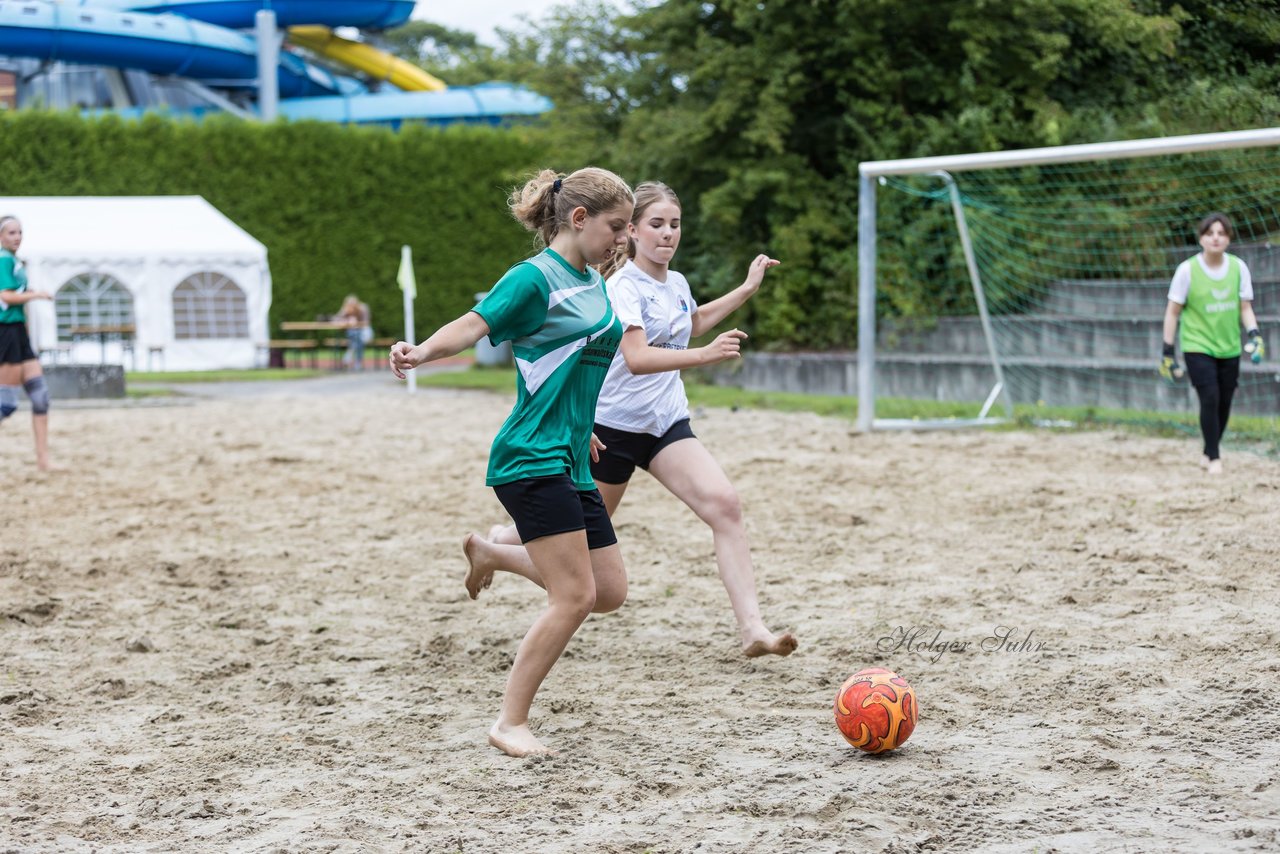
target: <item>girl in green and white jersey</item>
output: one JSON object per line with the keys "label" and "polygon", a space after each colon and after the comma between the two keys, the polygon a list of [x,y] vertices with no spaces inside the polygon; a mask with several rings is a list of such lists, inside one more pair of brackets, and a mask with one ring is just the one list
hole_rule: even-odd
{"label": "girl in green and white jersey", "polygon": [[[628,230],[629,242],[604,267],[610,300],[625,329],[618,353],[606,378],[596,410],[595,436],[603,446],[590,468],[611,517],[618,508],[637,467],[646,470],[711,528],[717,565],[737,621],[742,652],[745,656],[788,655],[797,648],[797,639],[789,632],[774,633],[764,622],[758,600],[754,571],[740,500],[731,481],[691,428],[688,400],[679,370],[740,357],[741,340],[747,335],[736,329],[724,332],[706,346],[689,348],[690,339],[715,327],[757,293],[767,270],[780,262],[762,253],[754,259],[741,286],[701,306],[694,301],[686,278],[670,266],[680,242],[683,209],[673,189],[659,182],[644,182],[635,188],[636,203]],[[500,570],[506,566],[488,560],[509,544],[521,542],[514,527],[495,526],[490,532],[490,542],[473,545],[472,562]]]}
{"label": "girl in green and white jersey", "polygon": [[18,404],[17,388],[21,384],[31,402],[37,466],[42,472],[50,469],[48,449],[48,420],[49,398],[48,389],[38,358],[31,345],[26,326],[25,303],[41,299],[52,300],[50,293],[27,288],[27,274],[16,254],[22,243],[23,233],[20,221],[14,216],[1,216],[0,221],[0,423],[15,412]]}
{"label": "girl in green and white jersey", "polygon": [[[603,278],[593,267],[624,243],[634,201],[630,188],[619,177],[603,169],[584,168],[562,178],[547,169],[512,194],[511,207],[516,219],[542,237],[546,250],[512,267],[474,309],[443,327],[418,346],[399,341],[390,351],[391,368],[399,378],[412,368],[460,352],[487,335],[494,345],[511,340],[518,369],[516,406],[492,443],[486,480],[514,520],[524,546],[505,546],[517,555],[511,569],[546,589],[548,606],[525,635],[513,663],[499,715],[489,734],[489,743],[511,756],[551,753],[531,732],[527,720],[535,692],[589,613],[615,611],[626,599],[627,579],[619,548],[601,497],[591,477],[591,431],[597,399],[623,331],[608,301]],[[473,562],[465,580],[474,599],[486,576]],[[463,547],[471,563],[474,535],[467,535]]]}
{"label": "girl in green and white jersey", "polygon": [[[1237,386],[1242,349],[1248,352],[1255,364],[1263,359],[1265,349],[1252,306],[1253,294],[1251,272],[1242,260],[1225,252],[1234,233],[1231,221],[1225,214],[1214,212],[1202,219],[1197,231],[1203,252],[1179,265],[1170,286],[1163,327],[1163,353],[1159,373],[1171,382],[1185,374],[1176,360],[1174,339],[1181,321],[1180,339],[1187,370],[1200,402],[1200,425],[1204,441],[1202,464],[1210,474],[1221,474],[1220,441],[1228,422],[1234,392]],[[1241,326],[1246,330],[1247,345],[1241,348]]]}

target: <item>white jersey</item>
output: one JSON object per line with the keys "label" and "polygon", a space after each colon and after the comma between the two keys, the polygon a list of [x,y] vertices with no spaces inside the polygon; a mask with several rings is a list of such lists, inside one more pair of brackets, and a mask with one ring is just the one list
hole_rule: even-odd
{"label": "white jersey", "polygon": [[[1167,295],[1167,299],[1180,305],[1186,304],[1191,282],[1191,263],[1197,263],[1206,276],[1214,280],[1223,280],[1229,272],[1231,266],[1225,262],[1219,267],[1212,269],[1205,264],[1202,253],[1181,263],[1176,269]],[[1251,274],[1245,262],[1237,258],[1239,263],[1240,277],[1239,300],[1251,302],[1254,298]]]}
{"label": "white jersey", "polygon": [[[669,269],[664,283],[653,279],[630,260],[607,280],[607,290],[614,312],[622,322],[625,330],[643,328],[649,346],[680,350],[687,349],[692,333],[692,319],[697,308],[683,274]],[[608,372],[597,403],[595,422],[615,429],[661,436],[677,422],[689,417],[688,402],[679,370],[643,375],[631,374],[620,348]]]}

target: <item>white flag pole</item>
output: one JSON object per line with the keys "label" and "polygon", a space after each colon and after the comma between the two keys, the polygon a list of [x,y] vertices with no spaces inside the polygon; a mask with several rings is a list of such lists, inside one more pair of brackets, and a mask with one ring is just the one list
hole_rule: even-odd
{"label": "white flag pole", "polygon": [[[398,278],[403,294],[405,335],[404,340],[414,346],[416,342],[414,328],[414,316],[413,307],[416,294],[416,284],[412,269],[411,250],[408,245],[403,245],[400,270]],[[408,393],[412,395],[416,392],[416,371],[412,369],[406,373]]]}

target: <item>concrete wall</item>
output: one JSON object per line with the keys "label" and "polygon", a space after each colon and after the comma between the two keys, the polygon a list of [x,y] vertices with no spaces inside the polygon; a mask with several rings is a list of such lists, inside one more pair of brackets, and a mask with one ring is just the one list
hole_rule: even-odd
{"label": "concrete wall", "polygon": [[[1018,403],[1192,412],[1199,407],[1188,382],[1172,388],[1160,381],[1155,370],[1161,353],[1162,325],[1168,282],[1057,281],[1045,296],[1042,312],[993,317],[993,333],[1011,398]],[[983,402],[996,382],[990,354],[979,317],[965,316],[882,323],[877,335],[877,396]],[[712,382],[750,389],[836,395],[857,395],[857,354],[849,352],[776,354],[747,352],[741,361],[702,371]],[[1233,411],[1244,414],[1280,416],[1280,250],[1254,248],[1243,254],[1255,274],[1255,307],[1270,357],[1258,367],[1243,359],[1240,386]]]}
{"label": "concrete wall", "polygon": [[[998,351],[1002,358],[1035,357],[1066,357],[1103,360],[1159,360],[1162,342],[1162,315],[1153,319],[1091,318],[1035,314],[993,318],[992,325]],[[989,351],[978,316],[936,318],[918,322],[906,328],[885,323],[878,332],[877,355],[926,354],[988,357]],[[1260,329],[1269,354],[1276,354],[1280,343],[1280,315],[1259,314]]]}
{"label": "concrete wall", "polygon": [[[1117,360],[1067,360],[1027,357],[1006,359],[1002,364],[1012,400],[1019,403],[1152,410],[1179,412],[1196,411],[1198,405],[1192,388],[1186,381],[1172,388],[1157,378],[1155,359],[1125,362]],[[857,395],[856,354],[844,352],[787,354],[749,353],[731,367],[718,366],[698,373],[713,383],[760,391],[784,391],[831,395]],[[983,402],[995,384],[995,373],[986,357],[880,353],[877,360],[877,396],[950,401]],[[1280,416],[1280,366],[1275,361],[1256,366],[1244,360],[1241,370],[1241,385],[1232,410],[1237,414]]]}
{"label": "concrete wall", "polygon": [[125,394],[124,368],[120,365],[50,365],[43,368],[51,398],[55,401],[61,399],[108,398],[123,398]]}
{"label": "concrete wall", "polygon": [[[1197,408],[1196,394],[1188,383],[1168,388],[1157,375],[1169,278],[1147,280],[1063,279],[1047,288],[1032,311],[992,318],[992,332],[1011,398],[1020,403],[1042,402],[1052,406],[1088,406],[1186,412]],[[977,316],[885,321],[877,331],[876,376],[877,396],[979,402],[987,397],[996,381],[988,344]],[[805,353],[747,353],[741,361],[701,371],[711,382],[762,391],[858,394],[858,356],[851,352]],[[1280,415],[1280,246],[1246,245],[1230,247],[1253,271],[1254,305],[1269,357],[1261,366],[1242,360],[1240,388],[1233,411],[1254,415]],[[1190,247],[1169,250],[1170,270],[1198,250]]]}

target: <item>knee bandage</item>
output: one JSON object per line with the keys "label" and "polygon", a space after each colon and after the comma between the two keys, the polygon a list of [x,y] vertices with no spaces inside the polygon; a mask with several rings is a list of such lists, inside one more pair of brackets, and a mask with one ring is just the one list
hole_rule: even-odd
{"label": "knee bandage", "polygon": [[34,415],[42,415],[48,412],[50,404],[50,399],[47,385],[44,376],[38,376],[24,382],[24,388],[31,402]]}
{"label": "knee bandage", "polygon": [[16,411],[18,403],[17,387],[0,385],[0,421],[2,421]]}

